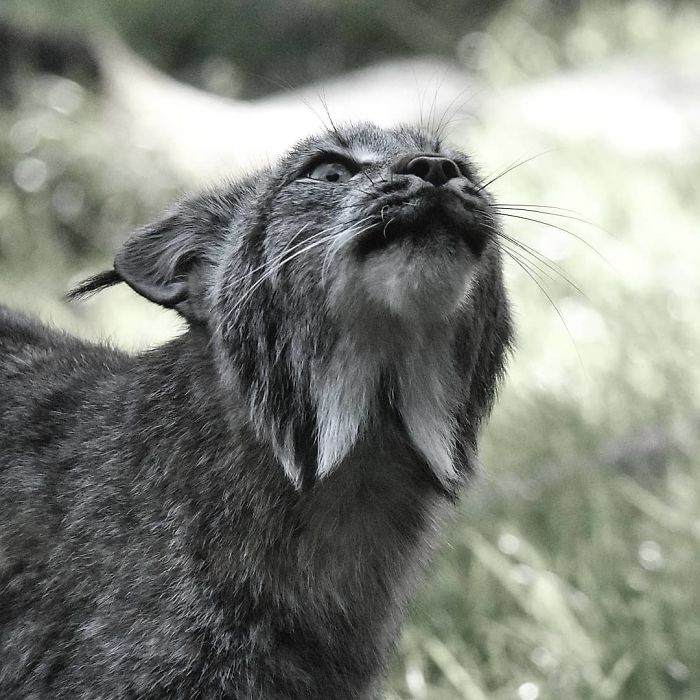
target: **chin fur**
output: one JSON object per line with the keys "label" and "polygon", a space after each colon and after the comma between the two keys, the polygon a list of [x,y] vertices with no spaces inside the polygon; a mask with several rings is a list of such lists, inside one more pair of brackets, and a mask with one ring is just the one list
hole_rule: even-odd
{"label": "chin fur", "polygon": [[368,256],[362,263],[357,273],[361,278],[360,283],[371,300],[391,313],[408,321],[419,322],[423,319],[449,318],[467,295],[474,262],[471,256],[462,251],[456,252],[448,249],[430,250],[415,247],[409,241],[394,244],[387,249]]}

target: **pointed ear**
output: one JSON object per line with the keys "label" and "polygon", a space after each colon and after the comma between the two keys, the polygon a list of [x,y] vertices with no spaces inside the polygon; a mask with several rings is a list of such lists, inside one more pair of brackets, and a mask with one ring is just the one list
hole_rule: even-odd
{"label": "pointed ear", "polygon": [[215,261],[220,258],[220,252],[233,212],[233,202],[219,195],[207,195],[181,204],[159,221],[137,230],[124,244],[116,255],[114,267],[119,277],[137,292],[154,303],[174,309],[192,322],[205,322],[208,317],[207,295],[210,273]]}

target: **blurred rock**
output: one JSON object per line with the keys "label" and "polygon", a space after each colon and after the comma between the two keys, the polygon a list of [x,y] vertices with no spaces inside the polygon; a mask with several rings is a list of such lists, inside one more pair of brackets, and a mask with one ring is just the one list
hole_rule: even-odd
{"label": "blurred rock", "polygon": [[331,125],[352,121],[372,121],[384,126],[405,122],[422,123],[447,130],[456,120],[473,115],[478,105],[476,83],[457,67],[439,60],[427,58],[388,62],[298,90],[291,90],[254,101],[239,101],[216,96],[171,79],[122,46],[111,43],[101,50],[109,106],[128,140],[165,153],[187,181],[213,180],[272,161],[298,139]]}

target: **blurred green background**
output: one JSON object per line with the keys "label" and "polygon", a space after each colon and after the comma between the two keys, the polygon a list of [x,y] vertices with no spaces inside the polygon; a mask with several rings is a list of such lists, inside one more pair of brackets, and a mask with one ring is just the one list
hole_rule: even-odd
{"label": "blurred green background", "polygon": [[[239,2],[63,0],[4,0],[0,16],[27,32],[77,31],[74,55],[81,53],[80,31],[96,37],[114,33],[152,63],[175,78],[226,97],[249,98],[337,74],[388,57],[431,53],[457,62],[496,95],[475,119],[456,126],[452,136],[492,173],[534,156],[493,183],[500,202],[526,207],[504,221],[512,242],[507,276],[517,318],[518,344],[508,380],[483,441],[484,473],[460,507],[408,620],[392,668],[386,698],[441,700],[639,698],[700,698],[700,393],[700,313],[700,12],[694,2],[629,1],[449,2]],[[84,304],[66,304],[61,295],[84,275],[108,267],[112,252],[130,229],[150,219],[174,197],[197,186],[174,173],[163,154],[125,141],[105,117],[106,107],[89,64],[67,65],[62,79],[43,77],[37,57],[29,39],[0,45],[0,300],[81,334],[137,349],[169,337],[181,327],[172,314],[149,306],[126,289],[113,289]],[[587,109],[558,116],[583,75],[590,77]],[[545,91],[557,125],[524,113]],[[615,78],[621,64],[635,79]],[[622,114],[623,132],[608,129]],[[651,75],[657,91],[643,82]]]}

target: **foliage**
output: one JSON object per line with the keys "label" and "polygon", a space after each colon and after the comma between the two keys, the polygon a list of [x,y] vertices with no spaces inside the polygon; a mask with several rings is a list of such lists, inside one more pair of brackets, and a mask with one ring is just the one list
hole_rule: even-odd
{"label": "foliage", "polygon": [[[509,243],[520,262],[511,261],[511,283],[520,336],[508,383],[486,435],[483,458],[488,470],[461,510],[404,634],[393,676],[393,698],[533,698],[694,698],[700,696],[700,597],[698,556],[700,533],[700,471],[697,430],[700,376],[696,355],[700,337],[697,222],[700,215],[700,196],[692,185],[700,175],[700,148],[683,154],[682,163],[661,158],[623,156],[598,143],[567,142],[529,129],[515,129],[509,116],[508,129],[496,119],[471,129],[467,139],[484,162],[496,165],[506,154],[544,154],[495,181],[499,202],[532,204],[538,211],[510,212],[543,221],[544,225],[506,217],[507,234],[547,256],[544,260]],[[584,8],[585,19],[567,29],[567,36],[586,36],[591,48],[586,61],[604,60],[616,40],[639,56],[663,51],[666,58],[688,66],[700,28],[697,11],[674,12],[656,3],[635,3],[620,13]],[[522,36],[521,17],[499,16],[491,44],[513,49],[489,54],[492,79],[504,83],[521,79],[532,43]],[[543,51],[537,69],[545,75],[554,68]],[[638,36],[646,18],[655,31]],[[553,47],[548,55],[560,55],[566,42]],[[575,210],[546,209],[550,204]]]}

